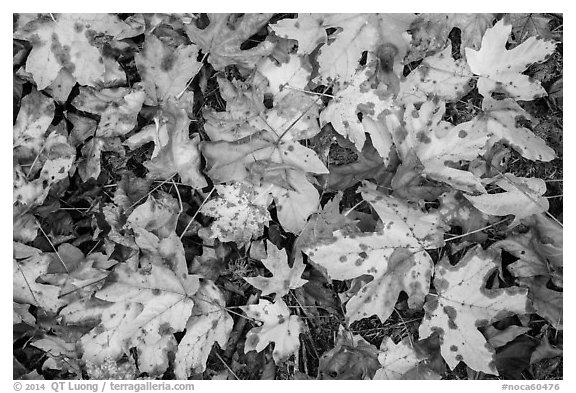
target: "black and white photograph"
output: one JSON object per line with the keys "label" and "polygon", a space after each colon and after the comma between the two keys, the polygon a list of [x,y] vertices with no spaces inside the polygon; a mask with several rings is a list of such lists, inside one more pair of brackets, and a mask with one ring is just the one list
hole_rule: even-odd
{"label": "black and white photograph", "polygon": [[[323,387],[321,380],[424,381],[502,381],[495,390],[559,391],[563,378],[563,13],[21,13],[13,13],[13,285],[12,374],[14,391],[45,391],[172,390],[193,391],[195,381],[305,380]],[[190,2],[179,9],[201,7]]]}

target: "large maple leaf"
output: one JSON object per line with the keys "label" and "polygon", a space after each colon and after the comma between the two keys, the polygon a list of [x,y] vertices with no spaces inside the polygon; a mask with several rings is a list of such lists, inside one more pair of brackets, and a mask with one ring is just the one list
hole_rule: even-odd
{"label": "large maple leaf", "polygon": [[248,165],[262,161],[269,161],[284,165],[286,169],[293,168],[312,173],[328,173],[327,169],[317,156],[315,152],[297,142],[285,139],[280,139],[280,135],[263,130],[252,135],[233,142],[222,141],[212,142],[200,142],[200,148],[207,161],[207,174],[215,181],[223,182],[235,180],[237,181],[245,179],[249,173]]}
{"label": "large maple leaf", "polygon": [[101,117],[95,135],[97,137],[110,137],[123,136],[132,130],[136,126],[138,113],[140,112],[146,96],[140,84],[137,84],[131,88],[123,88],[125,87],[98,90],[90,87],[81,87],[79,93],[72,101],[73,106],[82,111],[100,115]]}
{"label": "large maple leaf", "polygon": [[33,159],[41,150],[46,138],[45,133],[53,120],[55,109],[55,104],[53,100],[33,88],[32,92],[24,97],[21,102],[20,109],[13,128],[13,138],[14,158],[22,158]]}
{"label": "large maple leaf", "polygon": [[[81,341],[84,352],[83,359],[102,364],[106,357],[119,358],[132,347],[136,347],[139,354],[139,369],[154,375],[162,374],[168,366],[168,352],[175,348],[176,342],[172,333],[183,331],[190,316],[194,305],[193,296],[199,288],[199,277],[186,274],[178,275],[168,268],[152,264],[147,270],[132,271],[126,264],[120,264],[109,277],[104,287],[95,294],[96,298],[112,303],[103,307],[100,317],[100,324],[82,337]],[[88,309],[85,318],[94,318]]]}
{"label": "large maple leaf", "polygon": [[515,215],[514,221],[509,225],[514,226],[519,224],[521,219],[525,218],[534,214],[545,212],[549,209],[549,202],[543,195],[546,191],[546,184],[544,180],[537,178],[523,178],[514,176],[513,174],[507,173],[503,178],[496,181],[495,184],[505,192],[477,195],[464,195],[477,209],[486,214],[497,216]]}
{"label": "large maple leaf", "polygon": [[297,352],[300,344],[299,337],[302,326],[302,322],[299,317],[295,315],[291,315],[287,306],[281,298],[277,298],[274,304],[262,298],[258,304],[250,305],[241,307],[248,317],[252,318],[257,321],[261,322],[261,326],[252,328],[247,334],[244,349],[245,353],[253,350],[260,352],[266,348],[270,343],[274,342],[273,358],[276,363],[281,362]]}
{"label": "large maple leaf", "polygon": [[[391,137],[386,127],[370,126],[374,123],[384,122],[386,113],[399,109],[395,104],[392,96],[375,88],[373,78],[375,71],[373,67],[366,66],[353,76],[349,82],[340,87],[326,109],[322,111],[320,117],[322,126],[330,122],[336,131],[352,141],[358,151],[362,151],[366,139],[365,132],[370,134],[373,145],[387,164],[392,142]],[[359,120],[360,113],[363,121]]]}
{"label": "large maple leaf", "polygon": [[180,342],[175,357],[175,374],[178,379],[188,379],[191,370],[195,373],[202,373],[206,368],[206,363],[213,345],[217,342],[225,350],[233,325],[233,319],[225,309],[226,304],[224,296],[215,284],[205,279],[201,284],[198,291],[193,295],[194,305],[191,316],[186,325],[186,333]]}
{"label": "large maple leaf", "polygon": [[390,315],[401,291],[408,293],[410,307],[417,308],[421,306],[428,291],[433,265],[432,260],[424,249],[436,247],[442,244],[441,224],[437,215],[420,211],[395,198],[384,195],[366,186],[361,195],[374,207],[382,221],[382,230],[374,233],[347,233],[343,231],[334,232],[333,237],[303,250],[313,262],[322,267],[331,279],[345,280],[369,275],[374,278],[361,288],[346,304],[346,315],[351,322],[376,314],[383,323]]}
{"label": "large maple leaf", "polygon": [[269,26],[278,36],[285,38],[293,39],[298,41],[298,48],[297,53],[300,55],[310,54],[320,43],[325,43],[327,39],[326,29],[323,25],[323,19],[327,14],[313,14],[299,13],[296,19],[283,19]]}
{"label": "large maple leaf", "polygon": [[359,66],[360,59],[364,51],[373,51],[380,45],[384,43],[391,43],[398,49],[397,59],[403,59],[408,49],[408,43],[405,34],[415,16],[411,14],[330,14],[323,17],[323,27],[337,29],[327,44],[320,48],[317,58],[319,65],[319,81],[324,82],[336,81],[342,83],[349,81]]}
{"label": "large maple leaf", "polygon": [[408,104],[404,113],[404,127],[399,121],[391,122],[391,114],[388,118],[388,123],[398,150],[402,159],[406,160],[410,153],[414,152],[424,167],[423,174],[435,180],[444,182],[458,189],[482,193],[486,192],[478,177],[468,171],[459,168],[461,161],[470,161],[477,158],[484,153],[484,148],[489,138],[483,130],[473,121],[462,123],[457,126],[442,120],[445,112],[445,103],[437,100],[430,100],[423,103],[418,111],[412,104]]}
{"label": "large maple leaf", "polygon": [[39,90],[43,90],[56,79],[61,69],[67,69],[81,85],[95,86],[97,80],[101,79],[106,71],[101,51],[102,37],[113,37],[127,30],[129,26],[115,15],[109,14],[56,14],[52,18],[44,16],[27,23],[20,31],[15,32],[15,37],[30,41],[33,47],[26,63],[26,70],[32,74]]}
{"label": "large maple leaf", "polygon": [[181,45],[176,48],[172,48],[166,45],[154,35],[148,35],[144,43],[143,51],[135,55],[134,59],[144,85],[144,89],[146,93],[146,104],[153,105],[163,102],[171,98],[178,98],[187,86],[188,81],[192,79],[202,67],[202,63],[196,61],[198,54],[198,49],[196,45]]}
{"label": "large maple leaf", "polygon": [[546,41],[532,37],[510,50],[505,49],[508,38],[513,26],[501,20],[493,27],[487,30],[482,39],[482,44],[479,50],[466,48],[466,58],[472,72],[479,76],[477,86],[479,93],[486,97],[490,97],[494,93],[505,93],[510,97],[519,100],[532,100],[546,95],[546,91],[539,83],[528,76],[522,74],[531,64],[543,61],[554,52],[556,44],[551,41]]}
{"label": "large maple leaf", "polygon": [[490,145],[500,141],[510,146],[524,157],[531,160],[550,161],[554,159],[556,155],[553,149],[546,145],[546,142],[531,131],[517,122],[517,119],[524,119],[533,121],[533,117],[521,107],[512,99],[495,100],[489,97],[485,97],[482,104],[483,113],[477,117],[478,125],[484,129],[491,137],[489,144]]}
{"label": "large maple leaf", "polygon": [[440,48],[443,48],[448,38],[450,33],[454,27],[459,28],[461,35],[461,51],[463,55],[466,48],[479,49],[482,37],[487,28],[491,26],[494,19],[494,14],[488,13],[424,13],[419,15],[412,25],[411,31],[413,38],[412,46],[417,48],[422,52],[427,50],[433,52]]}
{"label": "large maple leaf", "polygon": [[200,139],[199,135],[195,135],[191,140],[188,134],[188,128],[190,120],[182,104],[171,100],[164,105],[160,114],[155,120],[155,135],[165,135],[169,139],[158,140],[157,144],[159,148],[156,156],[144,164],[149,171],[147,176],[152,179],[166,179],[178,173],[183,183],[194,188],[203,188],[207,186],[206,180],[200,171],[200,164],[201,158],[199,149]]}
{"label": "large maple leaf", "polygon": [[526,289],[515,287],[500,289],[486,289],[486,282],[498,267],[498,261],[495,253],[484,251],[479,245],[470,251],[453,267],[446,257],[435,266],[434,286],[438,295],[429,295],[424,306],[426,313],[419,330],[420,338],[425,338],[436,332],[440,337],[441,354],[452,370],[463,360],[473,370],[498,375],[495,363],[495,351],[477,328],[487,326],[510,315],[530,313]]}
{"label": "large maple leaf", "polygon": [[13,297],[15,302],[30,304],[43,309],[49,312],[56,313],[58,309],[65,305],[66,301],[60,298],[60,287],[36,281],[47,272],[52,259],[48,254],[43,253],[38,249],[15,242],[13,244],[14,253],[13,266]]}
{"label": "large maple leaf", "polygon": [[445,49],[431,56],[425,58],[420,65],[407,76],[400,84],[400,90],[398,94],[398,100],[405,104],[423,102],[432,97],[436,97],[446,102],[455,102],[465,95],[471,90],[470,81],[473,76],[465,60],[460,58],[456,60],[452,58],[452,46],[450,43]]}
{"label": "large maple leaf", "polygon": [[192,25],[186,25],[186,32],[191,41],[198,45],[204,53],[210,54],[208,60],[217,71],[223,70],[227,65],[236,64],[250,69],[262,58],[272,52],[274,45],[271,41],[265,41],[250,49],[242,50],[240,46],[268,22],[272,14],[237,14],[213,13],[208,15],[209,25],[203,29]]}

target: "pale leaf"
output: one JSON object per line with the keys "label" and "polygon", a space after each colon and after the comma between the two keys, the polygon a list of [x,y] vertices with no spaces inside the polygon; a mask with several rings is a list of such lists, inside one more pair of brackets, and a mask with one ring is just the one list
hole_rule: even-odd
{"label": "pale leaf", "polygon": [[209,54],[208,60],[217,72],[223,70],[227,65],[236,64],[246,68],[251,68],[262,58],[270,54],[274,48],[274,44],[267,40],[248,50],[242,50],[241,45],[267,23],[272,14],[247,13],[242,15],[222,13],[211,13],[207,15],[209,22],[208,26],[202,29],[190,24],[185,26],[187,34],[191,41],[200,47],[203,53]]}
{"label": "pale leaf", "polygon": [[151,105],[156,105],[172,98],[179,98],[179,94],[183,92],[187,86],[187,84],[198,72],[203,64],[197,61],[198,53],[198,49],[196,45],[181,45],[176,48],[169,47],[153,34],[146,36],[143,49],[141,53],[137,53],[134,58],[138,70],[142,78],[145,92],[146,92],[146,104]]}
{"label": "pale leaf", "polygon": [[273,358],[276,364],[282,361],[297,353],[300,344],[299,339],[300,332],[302,328],[302,322],[299,317],[295,315],[291,315],[287,306],[281,298],[277,298],[274,304],[265,299],[261,299],[258,304],[239,307],[245,312],[247,316],[261,322],[261,326],[252,328],[246,335],[244,351],[246,353],[253,350],[260,352],[266,348],[271,343],[275,343],[273,354]]}
{"label": "pale leaf", "polygon": [[286,253],[277,248],[273,243],[267,240],[267,257],[261,261],[267,269],[272,273],[272,277],[243,277],[247,282],[261,291],[263,296],[275,293],[277,298],[281,297],[288,294],[289,290],[299,288],[308,281],[300,278],[306,267],[302,261],[295,261],[292,267],[288,266],[288,261]]}
{"label": "pale leaf", "polygon": [[520,220],[531,215],[547,211],[549,207],[548,200],[542,196],[546,191],[546,184],[544,180],[537,178],[527,178],[517,177],[507,172],[504,177],[495,183],[505,192],[491,194],[473,195],[464,195],[477,209],[486,214],[490,215],[499,216],[514,215],[515,217],[510,226],[518,225]]}
{"label": "pale leaf", "polygon": [[546,92],[539,82],[534,80],[528,76],[522,74],[531,64],[543,61],[554,52],[556,44],[550,41],[546,41],[532,37],[510,50],[505,48],[513,25],[506,24],[502,19],[493,27],[487,30],[482,39],[482,44],[479,50],[466,48],[466,57],[471,70],[474,74],[479,75],[477,86],[479,93],[485,97],[490,97],[494,92],[506,94],[510,97],[519,100],[532,100],[546,95]]}
{"label": "pale leaf", "polygon": [[215,185],[218,196],[206,202],[200,210],[201,213],[216,219],[210,226],[210,238],[217,238],[223,242],[235,241],[239,244],[246,244],[253,238],[257,238],[262,235],[264,228],[271,219],[268,209],[271,199],[268,193],[261,190],[248,183],[234,182],[229,185]]}
{"label": "pale leaf", "polygon": [[299,13],[297,19],[283,19],[269,26],[278,36],[285,38],[293,39],[298,41],[298,55],[304,55],[309,54],[321,43],[326,42],[327,38],[326,29],[323,25],[323,20],[324,14],[313,14]]}
{"label": "pale leaf", "polygon": [[441,352],[450,369],[454,369],[461,361],[474,370],[490,374],[498,375],[495,363],[495,351],[477,328],[487,326],[510,315],[530,313],[526,289],[517,287],[501,289],[486,289],[486,281],[498,267],[499,262],[494,253],[483,251],[479,245],[467,252],[455,267],[451,265],[447,258],[441,260],[435,267],[434,285],[438,296],[429,296],[424,307],[426,313],[419,330],[420,339],[438,332],[441,344]]}
{"label": "pale leaf", "polygon": [[203,281],[193,298],[195,304],[190,317],[186,326],[186,333],[180,342],[175,357],[175,375],[177,379],[188,379],[191,370],[195,373],[202,373],[206,368],[206,363],[213,346],[217,342],[221,349],[225,349],[233,326],[233,319],[225,309],[226,304],[224,296],[215,284],[210,281]]}

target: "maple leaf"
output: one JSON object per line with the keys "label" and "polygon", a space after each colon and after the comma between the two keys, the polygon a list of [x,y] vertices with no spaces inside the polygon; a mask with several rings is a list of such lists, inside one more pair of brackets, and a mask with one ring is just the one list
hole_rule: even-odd
{"label": "maple leaf", "polygon": [[278,218],[283,228],[293,233],[299,233],[304,227],[309,216],[319,210],[320,195],[316,189],[310,182],[305,174],[301,171],[290,168],[282,172],[286,177],[286,182],[289,187],[274,185],[271,190],[276,206]]}
{"label": "maple leaf", "polygon": [[[212,141],[224,140],[229,141],[234,141],[250,135],[262,128],[260,116],[264,111],[262,92],[256,89],[250,89],[247,84],[237,80],[229,81],[225,78],[217,77],[220,94],[226,102],[226,111],[220,112],[210,108],[203,108],[203,116],[206,121],[204,125],[205,131]],[[263,128],[268,128],[265,124]]]}
{"label": "maple leaf", "polygon": [[[27,205],[34,203],[41,204],[47,196],[52,185],[66,178],[74,163],[76,150],[67,143],[67,138],[62,134],[65,125],[62,121],[58,126],[54,127],[45,140],[38,154],[32,162],[27,174],[24,174],[21,165],[17,164],[14,167],[13,195],[14,200]],[[21,156],[16,159],[22,159],[24,166],[26,163],[26,150],[23,150]],[[37,171],[36,162],[42,167],[38,174]],[[35,179],[29,180],[37,175]]]}
{"label": "maple leaf", "polygon": [[27,325],[32,326],[36,325],[36,320],[34,316],[29,312],[30,304],[20,304],[13,301],[13,325],[21,323],[29,324]]}
{"label": "maple leaf", "polygon": [[[312,70],[312,66],[307,58],[293,54],[289,54],[286,62],[278,62],[268,57],[259,62],[256,67],[256,76],[265,78],[268,82],[268,89],[274,96],[274,101],[278,102],[289,92],[293,89],[302,90],[308,85]],[[261,89],[258,79],[257,78],[254,82]]]}
{"label": "maple leaf", "polygon": [[323,19],[326,14],[313,14],[299,13],[296,19],[283,19],[269,26],[279,37],[293,39],[298,41],[298,46],[297,53],[300,55],[310,54],[320,43],[325,43],[327,39],[326,29],[323,25]]}
{"label": "maple leaf", "polygon": [[368,274],[374,278],[362,287],[346,304],[346,316],[350,323],[376,314],[382,322],[386,321],[393,311],[396,302],[401,291],[408,293],[410,304],[413,308],[418,308],[418,304],[422,304],[429,287],[433,263],[426,251],[413,251],[407,247],[403,247],[401,241],[396,233],[373,233],[361,234],[353,233],[347,235],[340,231],[336,231],[332,242],[314,246],[303,250],[313,262],[323,268],[331,279],[343,280],[355,278]]}
{"label": "maple leaf", "polygon": [[328,14],[323,19],[323,27],[328,28],[336,28],[337,30],[328,42],[319,49],[317,60],[319,64],[319,75],[317,79],[320,82],[326,82],[337,81],[337,83],[344,83],[350,80],[357,70],[361,56],[364,51],[373,51],[380,45],[386,42],[395,45],[398,51],[396,58],[403,59],[407,51],[408,42],[403,35],[409,27],[414,18],[413,14]]}
{"label": "maple leaf", "polygon": [[529,289],[529,297],[531,300],[536,313],[546,319],[551,324],[554,329],[563,330],[563,293],[546,287],[549,280],[548,277],[542,276],[533,277],[521,278],[520,277],[519,282],[520,285]]}
{"label": "maple leaf", "polygon": [[488,326],[485,328],[483,333],[486,338],[488,342],[492,347],[497,348],[501,347],[511,342],[519,336],[532,330],[528,327],[524,327],[515,325],[511,325],[501,330],[495,328],[492,326]]}
{"label": "maple leaf", "polygon": [[[391,147],[392,142],[388,132],[385,128],[371,126],[367,124],[370,119],[374,122],[384,122],[387,111],[393,111],[397,109],[392,96],[373,88],[371,79],[375,72],[372,67],[366,66],[353,76],[349,82],[340,87],[327,107],[320,115],[322,126],[330,122],[337,132],[351,140],[358,151],[362,151],[366,139],[365,132],[369,132],[374,146],[386,164]],[[362,114],[362,121],[359,120],[358,114]]]}
{"label": "maple leaf", "polygon": [[267,241],[267,257],[261,261],[267,269],[272,273],[272,277],[243,277],[249,284],[262,291],[263,296],[275,293],[277,298],[281,297],[288,294],[289,290],[298,288],[309,281],[300,278],[306,267],[302,261],[295,261],[291,268],[288,264],[288,259],[286,253],[282,251],[269,241]]}
{"label": "maple leaf", "polygon": [[[167,179],[179,173],[182,183],[190,186],[194,188],[203,188],[207,186],[206,180],[200,171],[200,163],[201,159],[199,149],[200,139],[199,135],[195,135],[193,139],[189,139],[188,128],[190,121],[186,112],[183,108],[176,103],[169,101],[163,106],[161,114],[155,120],[155,135],[168,135],[168,140],[163,139],[157,140],[160,147],[156,156],[152,160],[143,163],[149,171],[147,177],[151,179]],[[163,140],[167,142],[162,146]]]}
{"label": "maple leaf", "polygon": [[415,351],[409,339],[407,338],[395,345],[391,337],[385,337],[381,344],[378,356],[378,360],[382,368],[378,369],[375,374],[373,380],[396,380],[403,379],[403,376],[416,367],[423,359],[420,358]]}
{"label": "maple leaf", "polygon": [[[422,173],[435,180],[445,182],[458,189],[475,192],[486,192],[479,178],[472,173],[458,168],[461,161],[470,161],[477,158],[484,153],[484,147],[487,143],[489,138],[474,121],[465,122],[455,126],[448,122],[442,120],[445,112],[445,103],[435,100],[424,102],[417,111],[412,104],[408,104],[404,113],[405,129],[398,121],[390,122],[392,115],[388,116],[388,124],[401,157],[405,159],[412,149],[424,167]],[[452,162],[454,165],[445,165]]]}
{"label": "maple leaf", "polygon": [[234,180],[238,181],[245,179],[248,175],[248,165],[264,160],[269,160],[283,165],[287,168],[293,168],[312,173],[328,173],[327,169],[319,159],[314,151],[296,142],[280,138],[276,133],[263,130],[233,142],[221,141],[200,143],[200,148],[207,161],[207,174],[215,181],[225,182]]}
{"label": "maple leaf", "polygon": [[151,105],[157,105],[171,98],[179,98],[180,93],[184,91],[188,83],[198,72],[203,64],[197,61],[198,53],[198,49],[196,45],[181,45],[175,48],[169,47],[153,34],[146,36],[142,52],[135,54],[134,59],[139,73],[143,81],[144,89],[146,93],[146,104]]}
{"label": "maple leaf", "polygon": [[554,159],[556,155],[553,149],[546,145],[545,141],[540,138],[527,128],[517,124],[517,119],[523,118],[532,121],[532,117],[512,99],[496,100],[486,97],[482,103],[483,114],[478,117],[478,124],[490,134],[491,138],[488,145],[491,146],[498,141],[502,141],[514,149],[524,157],[531,160],[550,161]]}
{"label": "maple leaf", "polygon": [[261,322],[261,326],[252,328],[246,335],[244,351],[246,353],[253,350],[260,352],[266,348],[270,343],[274,342],[275,346],[272,355],[274,360],[277,364],[286,359],[292,355],[297,353],[300,344],[299,337],[302,326],[302,322],[299,317],[295,315],[291,315],[287,306],[281,298],[277,297],[274,303],[261,298],[258,304],[239,307],[245,312],[248,317]]}
{"label": "maple leaf", "polygon": [[386,196],[367,186],[362,191],[363,198],[373,206],[382,220],[382,230],[374,233],[348,233],[337,231],[333,233],[333,238],[307,248],[303,250],[313,262],[325,269],[330,278],[341,280],[356,278],[365,275],[370,275],[374,278],[361,288],[346,304],[346,315],[351,322],[376,314],[383,323],[390,315],[401,291],[407,292],[410,308],[420,308],[429,287],[433,263],[424,248],[438,247],[442,242],[441,223],[436,215],[423,213],[395,198]]}
{"label": "maple leaf", "polygon": [[202,214],[217,218],[210,226],[210,238],[217,238],[223,242],[235,241],[239,244],[247,244],[252,238],[256,238],[262,235],[264,227],[271,219],[267,206],[272,202],[268,192],[259,189],[248,183],[240,182],[235,182],[229,185],[214,185],[219,195],[219,196],[210,200],[204,204],[200,210]]}
{"label": "maple leaf", "polygon": [[116,16],[111,14],[58,14],[51,17],[41,17],[28,23],[15,33],[15,37],[30,41],[33,47],[26,63],[26,70],[32,74],[39,90],[42,90],[50,85],[57,77],[62,68],[67,69],[81,85],[95,86],[97,80],[102,77],[106,70],[98,41],[103,37],[115,36],[127,28],[127,25]]}
{"label": "maple leaf", "polygon": [[136,207],[127,218],[127,223],[133,228],[142,228],[149,232],[152,232],[160,238],[165,238],[175,232],[177,220],[176,216],[178,212],[178,202],[170,195],[165,193],[161,193],[156,197],[150,194],[144,203]]}
{"label": "maple leaf", "polygon": [[413,247],[417,249],[428,249],[440,247],[444,245],[443,234],[445,226],[437,212],[424,212],[417,208],[397,198],[383,194],[377,190],[375,185],[365,181],[361,190],[363,199],[372,206],[382,221],[382,227],[385,233],[396,239],[391,241],[401,247]]}
{"label": "maple leaf", "polygon": [[326,203],[320,212],[311,216],[304,228],[294,243],[292,254],[294,255],[295,260],[301,259],[301,250],[320,242],[331,239],[334,232],[347,226],[352,226],[353,221],[340,213],[340,204],[343,195],[340,191],[334,198]]}
{"label": "maple leaf", "polygon": [[267,40],[250,49],[242,50],[241,45],[265,25],[273,14],[213,14],[207,14],[209,25],[203,29],[190,25],[185,26],[186,32],[191,41],[198,45],[203,52],[210,55],[208,59],[216,71],[222,71],[227,65],[236,64],[246,68],[251,68],[263,57],[269,55],[272,51],[274,44]]}
{"label": "maple leaf", "polygon": [[191,370],[195,373],[202,373],[206,368],[206,363],[214,343],[217,342],[224,350],[233,327],[233,319],[225,310],[226,303],[223,295],[216,285],[210,281],[204,280],[193,297],[194,305],[191,316],[186,325],[186,333],[180,342],[175,357],[175,375],[177,379],[188,379]]}
{"label": "maple leaf", "polygon": [[490,218],[487,215],[474,208],[472,204],[466,199],[460,191],[452,190],[439,196],[440,205],[438,211],[442,219],[446,224],[456,226],[461,228],[463,233],[471,233],[463,239],[480,243],[487,239],[487,234],[478,231],[485,227]]}
{"label": "maple leaf", "polygon": [[13,297],[15,302],[20,303],[25,303],[39,307],[49,312],[55,313],[67,303],[59,297],[60,293],[60,287],[48,284],[39,283],[37,280],[40,276],[48,272],[48,268],[52,260],[48,254],[43,253],[38,249],[15,242],[13,244],[14,255],[13,262]]}
{"label": "maple leaf", "polygon": [[554,35],[550,30],[549,24],[551,20],[551,17],[540,13],[511,13],[504,16],[504,20],[508,23],[512,25],[512,32],[514,35],[516,42],[524,42],[527,38],[535,36],[545,39],[553,39]]}
{"label": "maple leaf", "polygon": [[507,24],[502,19],[493,27],[487,30],[482,39],[482,44],[479,50],[466,48],[466,58],[472,72],[479,76],[477,86],[479,93],[485,97],[489,97],[494,93],[505,93],[510,97],[519,100],[532,100],[546,95],[546,91],[539,83],[528,76],[520,74],[532,64],[543,61],[554,52],[556,44],[550,41],[546,41],[532,37],[509,51],[505,47],[513,25]]}
{"label": "maple leaf", "polygon": [[104,287],[95,294],[96,298],[112,303],[101,312],[100,324],[82,337],[83,359],[99,363],[103,362],[107,356],[117,359],[131,347],[136,347],[139,353],[139,370],[155,375],[163,373],[168,366],[167,353],[173,349],[176,344],[172,333],[183,331],[194,306],[193,296],[199,288],[198,277],[184,273],[178,275],[169,269],[158,265],[152,265],[149,269],[136,271],[131,270],[126,264],[120,264],[109,277]]}
{"label": "maple leaf", "polygon": [[116,88],[99,90],[89,87],[81,87],[79,93],[71,103],[78,109],[87,112],[101,115],[96,132],[96,137],[111,137],[122,136],[128,133],[136,126],[138,113],[140,112],[145,99],[145,94],[141,86],[137,84],[132,88]]}
{"label": "maple leaf", "polygon": [[20,109],[13,128],[13,140],[14,156],[20,158],[25,157],[33,160],[40,152],[45,141],[45,133],[51,123],[54,116],[55,106],[54,101],[33,88],[32,92],[24,97],[21,102]]}
{"label": "maple leaf", "polygon": [[491,194],[473,195],[464,195],[477,209],[486,214],[497,216],[505,216],[511,214],[515,216],[514,220],[510,225],[511,227],[519,224],[520,220],[533,214],[547,211],[549,207],[548,200],[542,196],[546,191],[546,184],[544,180],[537,178],[527,178],[517,177],[512,174],[508,173],[503,175],[504,178],[496,181],[495,184],[505,192]]}
{"label": "maple leaf", "polygon": [[461,53],[464,54],[466,48],[479,49],[482,37],[487,28],[491,27],[494,19],[494,14],[490,13],[424,13],[419,15],[410,28],[417,40],[414,44],[418,47],[423,47],[420,51],[427,50],[435,51],[436,49],[443,48],[445,44],[449,39],[449,34],[455,26],[460,30],[461,40]]}
{"label": "maple leaf", "polygon": [[460,361],[464,361],[469,368],[489,374],[499,375],[495,365],[495,351],[477,328],[487,326],[510,315],[530,313],[526,289],[517,287],[498,289],[486,289],[486,282],[490,276],[498,267],[499,262],[493,252],[483,251],[479,245],[466,252],[468,253],[453,267],[446,257],[435,266],[434,286],[438,296],[429,296],[424,306],[425,316],[419,329],[420,338],[425,338],[437,332],[441,343],[441,352],[450,369],[454,369]]}
{"label": "maple leaf", "polygon": [[454,60],[451,54],[453,45],[449,44],[445,49],[431,56],[425,58],[420,65],[407,76],[400,84],[400,90],[398,94],[398,100],[405,104],[412,104],[425,101],[429,98],[436,97],[441,100],[447,102],[455,102],[468,93],[472,87],[469,82],[473,76],[466,61],[462,59]]}
{"label": "maple leaf", "polygon": [[323,380],[351,380],[368,379],[372,377],[379,366],[377,359],[378,350],[375,346],[369,343],[359,335],[354,335],[347,331],[340,324],[336,340],[335,347],[322,355],[319,361],[318,372],[318,379]]}

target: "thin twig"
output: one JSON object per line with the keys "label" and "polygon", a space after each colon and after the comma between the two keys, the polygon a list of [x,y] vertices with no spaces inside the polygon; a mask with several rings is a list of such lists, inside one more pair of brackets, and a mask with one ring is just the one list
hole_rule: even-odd
{"label": "thin twig", "polygon": [[218,353],[219,352],[215,351],[214,352],[217,357],[228,370],[234,377],[237,380],[239,380],[238,376],[234,373],[234,372],[222,358]]}
{"label": "thin twig", "polygon": [[215,189],[214,186],[209,192],[202,203],[201,204],[198,208],[194,215],[192,217],[187,225],[184,229],[180,236],[180,239],[182,239],[184,235],[190,226],[193,222],[196,217],[199,213],[201,209],[205,204]]}
{"label": "thin twig", "polygon": [[142,200],[149,197],[152,193],[153,192],[159,188],[164,184],[171,180],[177,173],[176,171],[175,173],[170,176],[165,180],[160,183],[160,184],[156,186],[145,195],[140,198],[131,205],[129,207],[127,210],[131,209],[133,207],[139,203]]}
{"label": "thin twig", "polygon": [[69,271],[66,265],[56,249],[54,245],[47,235],[43,229],[41,225],[38,226],[38,227],[51,246],[57,256],[64,268],[67,273],[69,273]]}
{"label": "thin twig", "polygon": [[509,218],[507,217],[497,222],[478,229],[473,231],[468,232],[463,234],[452,237],[444,240],[446,242],[468,236],[468,235],[483,231],[483,230],[488,229],[492,227],[502,223],[508,220]]}

